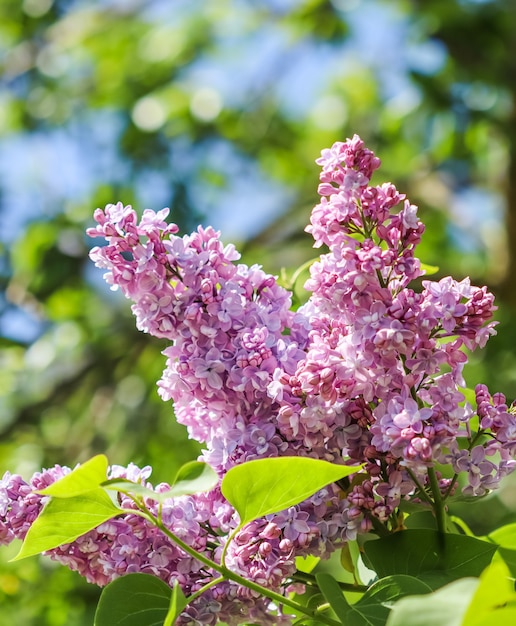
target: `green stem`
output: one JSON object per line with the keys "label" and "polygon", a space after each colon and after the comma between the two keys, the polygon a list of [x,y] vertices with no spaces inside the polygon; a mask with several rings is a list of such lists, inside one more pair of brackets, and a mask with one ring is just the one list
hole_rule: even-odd
{"label": "green stem", "polygon": [[437,525],[438,531],[444,535],[446,526],[446,520],[444,502],[440,489],[438,480],[435,471],[434,467],[428,467],[428,475],[433,497],[433,504]]}
{"label": "green stem", "polygon": [[[349,583],[338,581],[337,582],[340,588],[344,591],[360,593],[364,593],[368,590],[367,586],[354,583]],[[292,580],[306,584],[311,585],[316,585],[316,581],[315,577],[311,574],[303,572],[298,571],[292,576]]]}
{"label": "green stem", "polygon": [[412,480],[416,486],[421,496],[421,498],[433,507],[434,503],[428,495],[425,489],[418,479],[414,473],[410,468],[406,468],[406,470]]}
{"label": "green stem", "polygon": [[[187,544],[178,537],[153,515],[149,511],[143,512],[128,509],[130,510],[123,510],[124,513],[138,514],[145,518],[154,525],[188,554],[220,574],[219,581],[226,579],[234,582],[248,588],[280,605],[286,605],[301,613],[302,613],[313,619],[315,615],[313,611],[289,598],[249,580],[230,570],[224,565],[217,563],[196,550]],[[341,626],[340,623],[328,617],[321,615],[316,616],[320,622],[329,626]]]}
{"label": "green stem", "polygon": [[477,441],[477,440],[481,438],[481,436],[485,434],[485,430],[483,429],[479,429],[476,434],[470,442],[468,446],[468,449],[470,452]]}
{"label": "green stem", "polygon": [[387,284],[383,278],[380,272],[380,270],[376,270],[376,275],[380,284],[381,287],[384,288],[388,285]]}
{"label": "green stem", "polygon": [[[458,473],[455,473],[442,499],[445,501],[450,495],[458,479]],[[479,429],[475,435],[470,441],[467,450],[471,451],[473,447],[476,443],[485,433],[485,429]]]}
{"label": "green stem", "polygon": [[467,524],[460,518],[456,516],[450,516],[451,521],[461,529],[465,535],[472,537],[475,537],[474,533],[471,530]]}
{"label": "green stem", "polygon": [[224,567],[225,566],[225,562],[227,551],[228,548],[231,542],[238,532],[242,529],[242,525],[239,525],[231,532],[227,539],[222,551],[221,559],[221,563]]}
{"label": "green stem", "polygon": [[290,289],[293,290],[300,276],[305,270],[309,269],[314,262],[318,261],[321,257],[317,257],[307,261],[297,268],[293,274],[290,283]]}
{"label": "green stem", "polygon": [[189,603],[193,601],[200,596],[206,591],[210,588],[224,581],[225,580],[224,576],[220,576],[213,579],[209,582],[204,585],[196,592],[190,595],[188,598]]}
{"label": "green stem", "polygon": [[443,497],[444,502],[448,497],[449,497],[458,479],[458,475],[459,474],[455,473]]}

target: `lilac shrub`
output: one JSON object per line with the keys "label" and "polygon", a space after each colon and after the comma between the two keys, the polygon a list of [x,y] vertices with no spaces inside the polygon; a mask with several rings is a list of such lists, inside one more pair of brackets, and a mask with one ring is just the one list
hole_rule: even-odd
{"label": "lilac shrub", "polygon": [[[467,495],[480,496],[496,488],[501,478],[515,469],[516,417],[501,393],[492,395],[483,384],[476,387],[476,408],[465,402],[463,371],[468,351],[483,347],[494,332],[494,297],[484,288],[450,278],[416,281],[426,273],[415,252],[424,230],[415,207],[391,184],[369,184],[381,161],[356,136],[321,152],[320,200],[306,229],[326,252],[311,266],[306,288],[311,294],[307,302],[294,312],[290,293],[260,267],[241,264],[235,247],[221,243],[219,232],[201,227],[191,235],[179,236],[177,226],[167,223],[168,210],[144,212],[140,222],[132,208],[120,203],[95,211],[96,228],[88,229],[89,236],[104,238],[107,245],[91,250],[91,259],[104,270],[107,283],[131,300],[138,329],[168,341],[165,370],[158,386],[163,401],[173,400],[176,419],[187,428],[190,437],[205,444],[201,459],[212,466],[221,478],[234,466],[254,459],[282,456],[306,456],[341,464],[363,464],[355,477],[330,485],[302,503],[245,525],[228,539],[239,524],[238,516],[217,487],[210,492],[168,499],[162,508],[162,522],[191,547],[249,580],[284,594],[296,588],[296,557],[313,555],[324,558],[361,533],[388,534],[403,528],[403,501],[418,502],[435,512],[438,529],[444,530],[445,501],[459,488]],[[177,582],[188,596],[216,578],[216,573],[186,553],[144,518],[126,512],[65,546],[49,551],[49,555],[100,586],[131,571],[155,574],[171,586]],[[250,589],[227,580],[210,587],[183,611],[179,624],[290,623],[290,618]],[[23,538],[46,500],[34,492],[70,471],[57,467],[35,475],[29,482],[7,473],[0,484],[0,542]],[[150,468],[131,467],[111,467],[111,475],[148,483]],[[453,469],[446,477],[438,472],[443,465]],[[165,491],[169,485],[157,485],[155,491]],[[135,506],[127,497],[123,508]]]}

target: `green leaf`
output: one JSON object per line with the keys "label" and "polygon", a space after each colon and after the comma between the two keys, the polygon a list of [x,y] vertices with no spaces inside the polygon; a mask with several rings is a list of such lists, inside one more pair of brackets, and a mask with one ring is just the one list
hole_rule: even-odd
{"label": "green leaf", "polygon": [[29,529],[19,552],[11,561],[14,561],[41,553],[71,542],[108,520],[120,514],[121,511],[111,500],[101,487],[76,496],[50,499]]}
{"label": "green leaf", "polygon": [[414,577],[402,575],[390,576],[379,580],[371,586],[359,601],[351,605],[347,602],[337,582],[329,574],[316,574],[316,579],[321,591],[343,624],[347,626],[384,626],[389,615],[391,606],[402,597],[417,594],[425,594],[433,592],[431,587]]}
{"label": "green leaf", "polygon": [[141,497],[142,498],[148,498],[157,501],[167,499],[162,497],[165,494],[160,494],[145,486],[138,482],[123,478],[115,478],[113,479],[109,479],[100,484],[106,490],[114,491]]}
{"label": "green leaf", "polygon": [[385,626],[462,626],[462,619],[473,596],[480,582],[475,578],[464,578],[455,581],[430,594],[405,597],[395,603]]}
{"label": "green leaf", "polygon": [[434,275],[438,272],[440,268],[437,266],[430,265],[425,263],[420,263],[420,266],[422,270],[424,270],[426,276]]}
{"label": "green leaf", "polygon": [[444,534],[428,529],[409,529],[377,540],[365,542],[364,549],[367,559],[380,578],[394,574],[404,574],[417,577],[436,589],[453,580],[469,576],[479,576],[491,561],[496,549],[495,545],[475,538],[457,534]]}
{"label": "green leaf", "polygon": [[355,559],[352,557],[355,556],[351,553],[350,542],[346,542],[341,549],[340,554],[340,563],[345,571],[349,572],[355,576]]}
{"label": "green leaf", "polygon": [[516,523],[512,523],[500,527],[489,534],[488,537],[489,539],[501,547],[516,550]]}
{"label": "green leaf", "polygon": [[102,591],[95,615],[94,626],[163,626],[169,612],[172,592],[169,586],[157,577],[148,574],[134,573],[116,579],[106,586]]}
{"label": "green leaf", "polygon": [[107,477],[108,461],[106,455],[97,455],[76,468],[69,474],[60,479],[44,489],[37,491],[40,494],[54,497],[65,498],[74,497],[88,492],[99,487]]}
{"label": "green leaf", "polygon": [[457,516],[452,515],[448,517],[452,525],[459,529],[464,534],[471,537],[475,537],[475,535],[465,521],[461,518]]}
{"label": "green leaf", "polygon": [[342,590],[334,577],[327,573],[323,572],[316,574],[316,581],[320,590],[331,607],[343,624],[348,624],[348,615],[350,611],[350,606],[344,596]]}
{"label": "green leaf", "polygon": [[475,622],[474,626],[503,626],[516,624],[516,606],[508,606],[492,612],[484,617],[479,621]]}
{"label": "green leaf", "polygon": [[435,517],[430,510],[425,510],[423,511],[419,510],[408,515],[405,521],[406,528],[411,529],[429,529],[436,530],[437,526]]}
{"label": "green leaf", "polygon": [[169,609],[165,620],[163,626],[173,626],[176,620],[184,609],[188,604],[188,601],[179,585],[175,580],[171,595]]}
{"label": "green leaf", "polygon": [[320,561],[320,557],[309,554],[303,557],[299,556],[295,557],[296,569],[301,572],[306,573],[311,573]]}
{"label": "green leaf", "polygon": [[[419,510],[412,513],[406,517],[404,524],[407,529],[428,529],[437,530],[437,523],[434,514],[429,510]],[[458,529],[459,527],[465,535],[474,536],[461,519],[455,516],[446,515],[445,522],[445,528],[447,533],[455,534],[459,532]]]}
{"label": "green leaf", "polygon": [[168,497],[175,497],[208,491],[214,488],[218,482],[218,476],[211,466],[205,463],[197,461],[193,461],[183,465],[179,470],[175,478],[174,483],[169,493],[173,494]]}
{"label": "green leaf", "polygon": [[216,486],[218,482],[218,476],[214,470],[208,464],[200,462],[194,461],[186,464],[180,468],[176,477],[176,481],[170,489],[166,491],[158,493],[147,487],[139,483],[123,478],[117,478],[103,481],[102,486],[107,489],[138,496],[160,502],[164,502],[169,499],[175,497],[208,491]]}
{"label": "green leaf", "polygon": [[507,603],[513,602],[512,610],[515,610],[514,604],[516,597],[514,590],[514,584],[510,577],[510,573],[506,564],[502,560],[491,564],[482,574],[480,578],[480,583],[467,610],[462,622],[461,626],[479,626],[496,614],[496,618],[499,624],[508,624],[512,622],[505,619],[503,612]]}
{"label": "green leaf", "polygon": [[499,546],[498,553],[509,567],[512,576],[516,578],[516,523],[510,523],[512,524],[505,525],[497,529],[488,535],[488,539]]}
{"label": "green leaf", "polygon": [[425,594],[433,592],[431,587],[415,577],[403,575],[393,575],[376,581],[356,604],[352,605],[353,614],[349,619],[350,626],[362,626],[362,624],[370,624],[376,626],[383,626],[387,619],[392,605],[402,597],[418,594]]}
{"label": "green leaf", "polygon": [[223,495],[240,514],[241,526],[265,515],[281,511],[306,499],[328,484],[336,481],[357,471],[360,466],[351,466],[336,465],[322,460],[304,457],[276,457],[249,461],[231,468],[223,478],[221,486]]}

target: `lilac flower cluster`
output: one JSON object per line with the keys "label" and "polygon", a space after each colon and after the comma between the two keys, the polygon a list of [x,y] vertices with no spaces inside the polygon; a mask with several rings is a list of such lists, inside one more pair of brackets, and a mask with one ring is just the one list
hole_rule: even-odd
{"label": "lilac flower cluster", "polygon": [[[400,501],[411,498],[429,502],[436,497],[428,472],[445,463],[467,479],[462,491],[477,496],[496,487],[502,477],[514,469],[516,448],[516,416],[501,394],[490,395],[485,386],[478,386],[476,411],[464,401],[462,371],[467,358],[464,349],[482,347],[494,332],[492,294],[463,280],[422,281],[418,291],[408,286],[425,273],[415,252],[424,230],[415,207],[389,183],[373,187],[369,182],[380,161],[356,136],[321,152],[321,202],[314,208],[307,231],[327,250],[313,266],[306,288],[312,293],[307,303],[293,313],[290,293],[258,266],[239,265],[235,248],[221,244],[219,233],[207,227],[180,238],[177,227],[166,222],[168,211],[145,211],[139,222],[134,211],[120,203],[95,212],[96,225],[88,234],[105,238],[107,246],[92,249],[91,258],[106,271],[105,280],[132,300],[138,329],[168,340],[166,368],[158,385],[162,399],[173,400],[176,419],[187,427],[190,436],[206,445],[201,457],[222,476],[233,466],[255,458],[301,455],[364,466],[351,482],[328,486],[303,503],[245,526],[226,547],[226,536],[238,525],[238,518],[219,490],[170,500],[163,508],[163,521],[187,543],[217,562],[225,546],[226,565],[246,578],[286,594],[295,571],[295,557],[310,554],[325,557],[348,540],[372,529],[396,530]],[[52,556],[101,586],[126,572],[151,572],[171,584],[177,580],[187,594],[197,591],[215,575],[186,554],[139,516],[124,514],[71,543],[50,552]],[[181,618],[185,624],[240,623],[290,623],[288,616],[272,615],[268,603],[247,589],[227,581],[210,588],[190,605]],[[0,542],[24,536],[45,500],[32,492],[68,471],[56,467],[34,477],[28,485],[19,477],[6,475],[0,485]],[[113,468],[111,473],[146,482],[150,470]],[[442,498],[457,488],[457,476],[437,479]],[[472,427],[472,418],[478,418],[478,431]]]}
{"label": "lilac flower cluster", "polygon": [[[215,577],[215,573],[187,554],[149,522],[136,514],[124,513],[80,537],[72,543],[63,545],[46,553],[51,558],[77,572],[90,582],[102,587],[121,575],[138,572],[155,575],[171,586],[178,582],[186,595],[194,593]],[[9,543],[15,539],[23,539],[48,498],[35,493],[71,472],[69,468],[57,466],[51,469],[36,473],[28,483],[19,476],[6,473],[0,483],[0,545]],[[268,624],[283,623],[283,615],[270,616],[267,600],[251,596],[246,589],[227,582],[218,585],[209,593],[204,594],[184,611],[180,624],[215,624],[220,620],[233,624],[249,622]],[[166,501],[161,510],[162,520],[184,543],[218,561],[222,546],[216,543],[209,523],[212,512],[207,501],[190,496],[181,496]],[[248,528],[236,538],[232,567],[237,571],[240,566],[245,568],[256,559],[269,562],[279,588],[287,572],[281,569],[281,561],[292,555],[292,544],[286,539],[281,539],[281,532],[275,524],[265,522]],[[152,488],[147,479],[151,472],[151,467],[139,468],[132,464],[125,468],[117,466],[110,467],[109,478],[126,478]],[[135,509],[134,501],[120,494],[120,505],[126,510]],[[157,504],[149,499],[146,503],[152,514],[157,515]],[[165,492],[171,487],[164,483],[156,487],[155,492]],[[244,544],[249,544],[256,554],[244,553]],[[257,571],[254,577],[260,580],[264,575]]]}

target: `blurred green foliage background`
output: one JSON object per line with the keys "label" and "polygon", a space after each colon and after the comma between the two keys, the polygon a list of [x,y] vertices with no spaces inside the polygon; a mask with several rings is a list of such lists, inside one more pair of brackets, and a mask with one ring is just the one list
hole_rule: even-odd
{"label": "blurred green foliage background", "polygon": [[[357,132],[382,159],[381,180],[392,180],[419,208],[427,229],[420,253],[424,262],[440,266],[440,275],[471,276],[475,284],[488,284],[499,298],[499,335],[467,366],[469,386],[482,381],[514,398],[516,394],[516,330],[512,321],[516,306],[516,2],[509,0],[1,0],[0,17],[0,469],[25,475],[56,463],[73,465],[103,451],[114,464],[152,464],[156,482],[172,478],[178,466],[197,455],[199,449],[174,422],[172,406],[160,403],[154,386],[163,369],[163,343],[136,332],[127,301],[108,290],[87,257],[92,243],[83,235],[95,207],[120,200],[139,209],[169,206],[183,233],[208,222],[223,231],[225,241],[235,241],[247,263],[259,262],[272,273],[290,272],[314,255],[309,237],[302,232],[316,199],[318,169],[314,162],[322,149]],[[7,564],[17,547],[0,550],[0,625],[91,626],[99,590],[45,559]],[[479,533],[515,516],[515,488],[509,480],[498,496],[460,511]]]}

